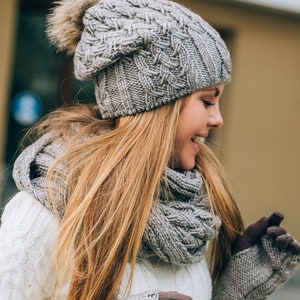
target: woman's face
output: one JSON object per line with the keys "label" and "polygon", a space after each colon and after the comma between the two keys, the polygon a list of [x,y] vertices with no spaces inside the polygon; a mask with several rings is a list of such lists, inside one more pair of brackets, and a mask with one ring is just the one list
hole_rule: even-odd
{"label": "woman's face", "polygon": [[175,159],[177,166],[185,170],[193,169],[195,165],[195,158],[199,151],[199,146],[194,141],[195,138],[205,138],[208,136],[210,129],[220,127],[223,125],[223,121],[219,107],[219,101],[224,89],[224,84],[219,84],[214,86],[193,92],[186,101],[180,113],[175,140]]}

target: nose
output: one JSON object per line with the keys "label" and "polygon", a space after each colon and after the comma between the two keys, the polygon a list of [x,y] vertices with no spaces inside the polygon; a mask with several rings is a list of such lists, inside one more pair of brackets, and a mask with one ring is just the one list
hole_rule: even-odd
{"label": "nose", "polygon": [[224,122],[223,119],[222,115],[220,111],[219,105],[215,105],[215,109],[211,112],[211,116],[210,116],[208,124],[209,126],[214,128],[218,128],[222,127]]}

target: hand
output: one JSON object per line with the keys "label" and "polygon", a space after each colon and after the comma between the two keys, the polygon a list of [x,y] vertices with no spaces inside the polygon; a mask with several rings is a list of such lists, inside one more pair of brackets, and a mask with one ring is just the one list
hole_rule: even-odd
{"label": "hand", "polygon": [[284,228],[279,226],[280,224],[276,225],[276,223],[270,223],[269,226],[266,231],[267,236],[268,236],[274,240],[274,245],[281,249],[284,249],[291,252],[291,253],[296,255],[300,254],[300,245],[297,241],[296,242],[292,236],[290,236]]}
{"label": "hand", "polygon": [[300,246],[291,236],[287,234],[286,230],[279,226],[284,217],[281,213],[275,212],[269,217],[264,217],[259,220],[255,223],[251,225],[245,230],[243,234],[238,237],[234,243],[232,253],[235,254],[252,246],[256,244],[261,237],[261,236],[265,234],[274,240],[274,245],[279,248],[289,251],[293,254],[300,254]]}
{"label": "hand", "polygon": [[191,300],[193,299],[189,296],[178,293],[174,291],[169,291],[165,292],[159,292],[159,300]]}

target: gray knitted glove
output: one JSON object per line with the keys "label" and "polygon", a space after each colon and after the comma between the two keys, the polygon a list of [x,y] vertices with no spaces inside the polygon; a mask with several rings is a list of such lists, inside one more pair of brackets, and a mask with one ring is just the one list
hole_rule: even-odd
{"label": "gray knitted glove", "polygon": [[289,279],[295,267],[300,261],[300,246],[293,238],[289,236],[283,228],[279,226],[284,216],[278,213],[274,213],[268,218],[264,217],[247,228],[242,236],[238,238],[234,246],[233,253],[235,254],[222,274],[213,290],[213,299],[231,300],[248,299],[258,300],[265,299],[279,287],[283,283]]}

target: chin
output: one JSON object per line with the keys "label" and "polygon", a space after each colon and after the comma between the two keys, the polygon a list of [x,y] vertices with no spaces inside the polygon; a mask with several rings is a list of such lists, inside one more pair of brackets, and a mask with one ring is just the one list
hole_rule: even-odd
{"label": "chin", "polygon": [[195,165],[195,161],[191,162],[187,162],[180,165],[181,169],[186,170],[186,171],[194,169]]}

